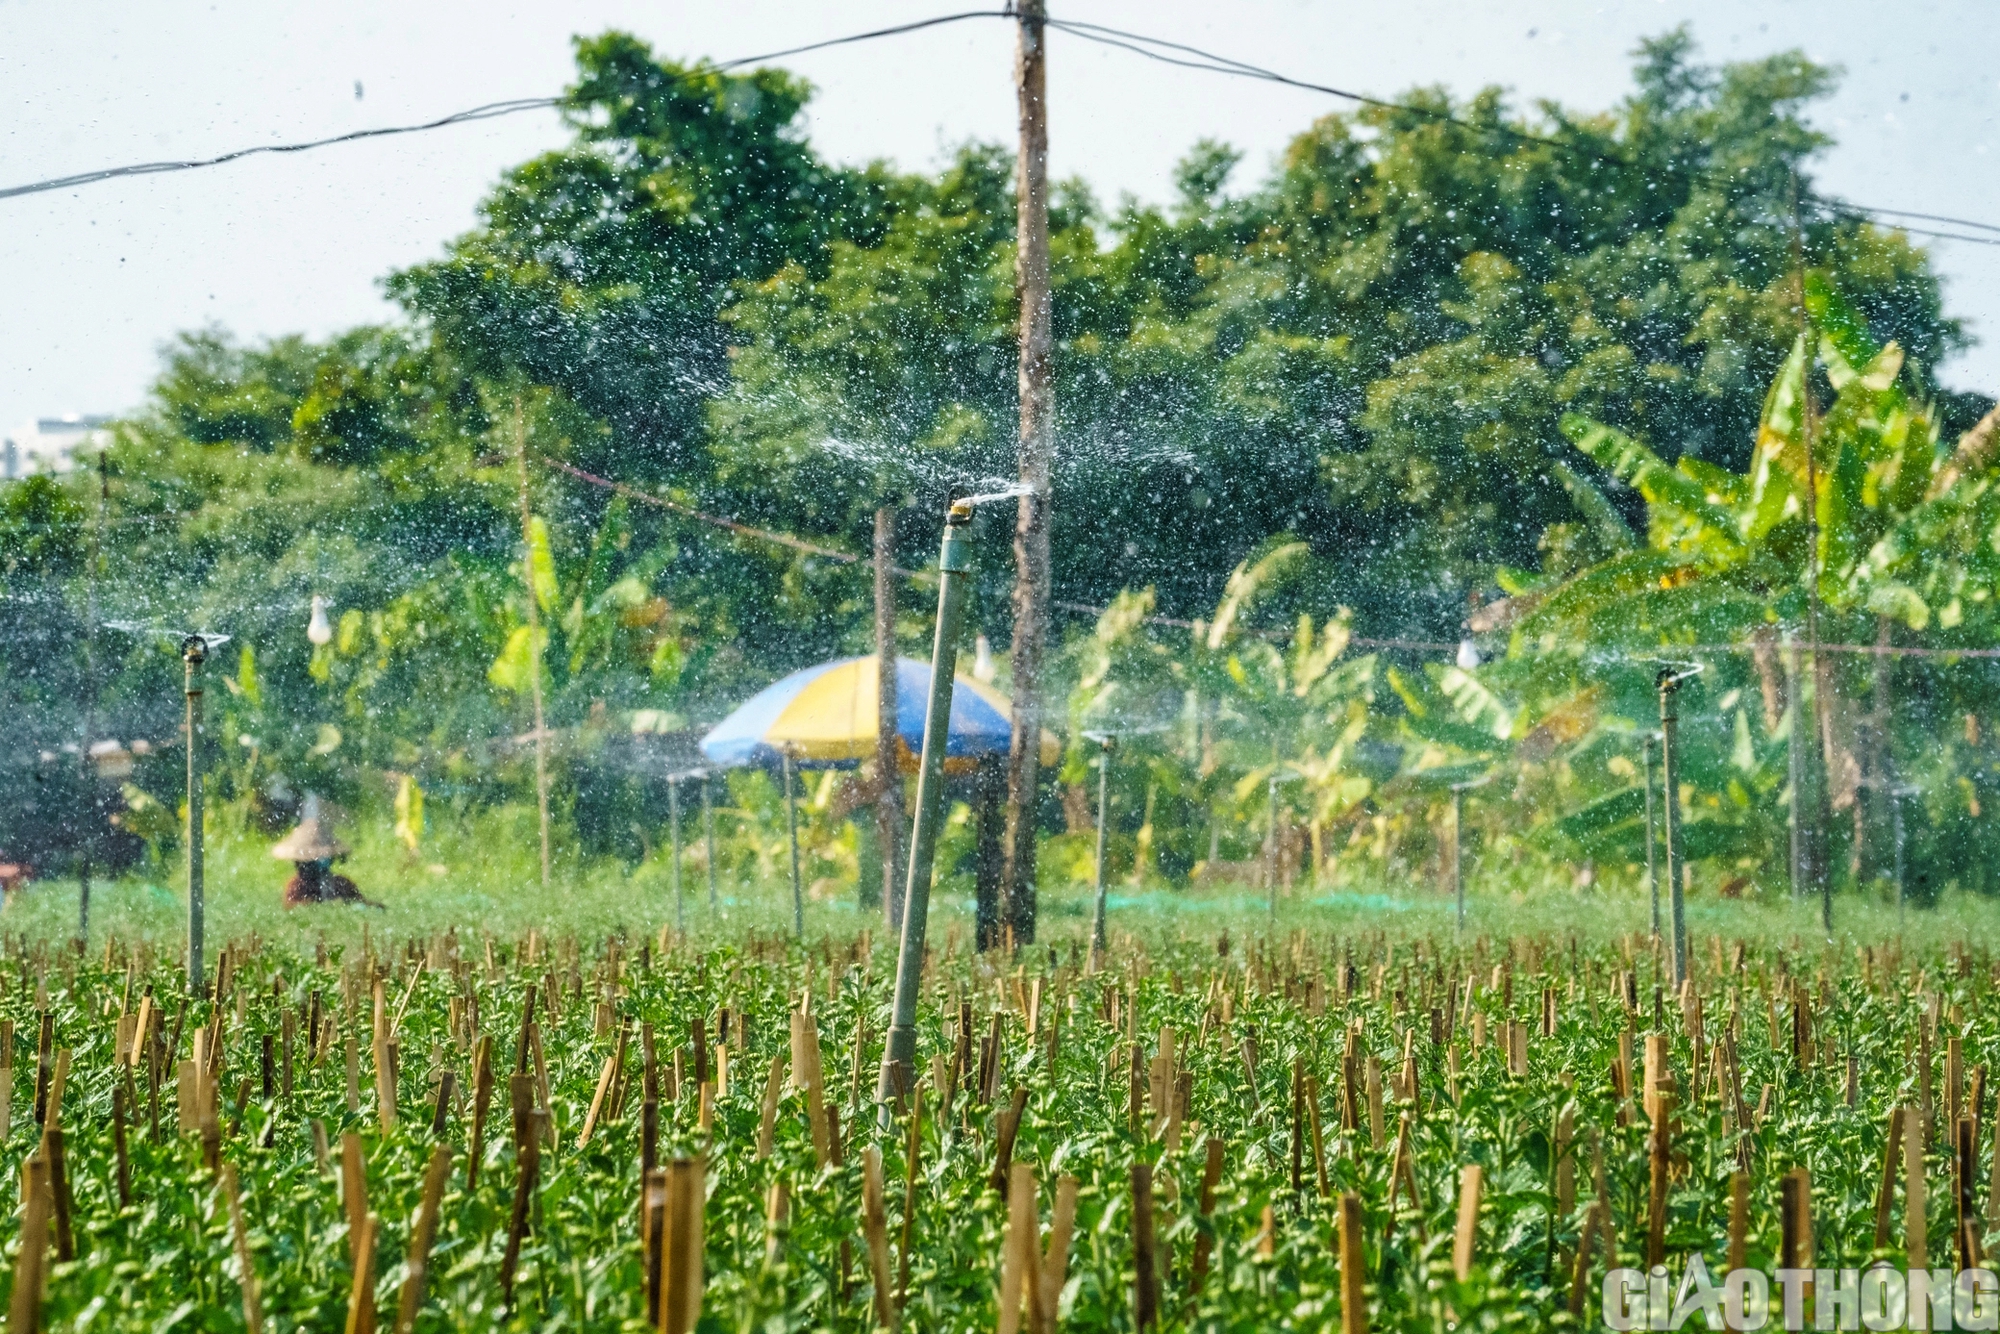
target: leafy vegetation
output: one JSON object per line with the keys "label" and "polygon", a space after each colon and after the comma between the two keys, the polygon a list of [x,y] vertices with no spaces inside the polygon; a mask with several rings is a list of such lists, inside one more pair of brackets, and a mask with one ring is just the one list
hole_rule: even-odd
{"label": "leafy vegetation", "polygon": [[[1748,1174],[1743,1254],[1766,1271],[1779,1262],[1781,1178],[1809,1169],[1814,1262],[1832,1269],[1905,1258],[1911,1216],[1934,1264],[1953,1253],[1950,1129],[1967,1117],[1985,1144],[1994,987],[1991,961],[1964,951],[1834,950],[1776,940],[1697,939],[1694,982],[1677,1005],[1645,938],[1298,933],[1249,945],[1122,939],[1104,969],[1092,970],[1072,940],[999,969],[942,948],[924,990],[916,1118],[866,1102],[887,1016],[889,953],[863,934],[794,948],[751,937],[736,944],[453,933],[392,941],[341,918],[322,921],[316,946],[229,950],[210,1003],[182,1004],[171,964],[141,945],[94,960],[10,944],[0,1014],[11,1026],[9,1169],[55,1151],[32,1117],[44,1089],[65,1172],[46,1280],[46,1327],[244,1329],[248,1288],[265,1329],[322,1328],[350,1319],[356,1215],[379,1219],[373,1287],[357,1300],[389,1323],[410,1281],[427,1162],[446,1161],[414,1329],[646,1328],[640,1195],[651,1103],[657,1101],[656,1161],[698,1154],[707,1178],[702,1330],[876,1327],[878,1271],[903,1325],[948,1331],[995,1328],[1010,1207],[993,1176],[1034,1187],[1044,1217],[1072,1179],[1075,1217],[1049,1313],[1066,1330],[1135,1329],[1135,1164],[1150,1169],[1158,1329],[1325,1329],[1342,1314],[1338,1199],[1358,1204],[1360,1288],[1372,1329],[1430,1329],[1449,1312],[1482,1328],[1591,1326],[1605,1265],[1701,1255],[1723,1272],[1735,1173]],[[1876,1208],[1889,1108],[1920,1112],[1929,1210],[1892,1174],[1889,1216]],[[510,1296],[502,1278],[523,1160],[518,1143],[543,1123],[511,1118],[509,1071],[546,1117]],[[879,1152],[884,1187],[879,1272],[862,1218],[867,1159]],[[1584,1319],[1569,1314],[1583,1227],[1601,1209],[1612,1236],[1584,1257]],[[1467,1241],[1458,1240],[1462,1168],[1484,1172]],[[1670,1099],[1661,1154],[1650,1153],[1646,1110],[1656,1092]],[[246,1232],[235,1244],[223,1164],[234,1170]],[[197,1050],[217,1053],[205,1082],[186,1077]],[[5,1245],[12,1274],[28,1260],[18,1230]],[[1666,1192],[1657,1230],[1649,1222],[1656,1172]],[[481,1052],[495,1080],[481,1116]]]}

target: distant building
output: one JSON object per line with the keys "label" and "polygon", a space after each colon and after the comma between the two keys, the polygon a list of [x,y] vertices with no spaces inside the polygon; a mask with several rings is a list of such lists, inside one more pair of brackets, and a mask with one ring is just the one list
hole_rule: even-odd
{"label": "distant building", "polygon": [[113,419],[109,415],[72,415],[39,418],[15,428],[0,444],[0,479],[12,480],[38,472],[64,472],[74,465],[74,452],[82,446],[100,447],[109,442],[109,427]]}

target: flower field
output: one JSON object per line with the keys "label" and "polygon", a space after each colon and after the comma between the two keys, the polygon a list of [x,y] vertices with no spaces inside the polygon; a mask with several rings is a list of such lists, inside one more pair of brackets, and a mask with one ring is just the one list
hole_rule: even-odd
{"label": "flower field", "polygon": [[1682,990],[1655,942],[1318,935],[1149,947],[1127,938],[1096,962],[1068,943],[970,958],[950,944],[928,960],[914,1086],[886,1109],[873,1104],[894,957],[871,939],[696,945],[673,938],[505,939],[460,933],[299,953],[238,943],[207,976],[210,999],[187,1003],[175,959],[114,944],[99,956],[9,941],[0,971],[0,1132],[19,1200],[4,1246],[10,1330],[575,1329],[1274,1330],[1598,1327],[1604,1273],[1703,1256],[1708,1268],[1972,1267],[2000,1213],[2000,1169],[1993,1155],[1994,963],[1984,954],[1695,940]]}

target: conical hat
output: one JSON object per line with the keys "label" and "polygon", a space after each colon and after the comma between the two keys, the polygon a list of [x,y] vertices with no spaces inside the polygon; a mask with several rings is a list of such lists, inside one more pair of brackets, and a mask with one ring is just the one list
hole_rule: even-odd
{"label": "conical hat", "polygon": [[271,855],[276,859],[296,862],[319,861],[347,855],[348,849],[333,837],[318,814],[314,813],[306,816],[290,834],[271,848]]}

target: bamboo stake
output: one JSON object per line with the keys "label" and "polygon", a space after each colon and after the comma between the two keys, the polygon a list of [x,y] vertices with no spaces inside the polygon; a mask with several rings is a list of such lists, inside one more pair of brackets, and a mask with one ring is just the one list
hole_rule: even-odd
{"label": "bamboo stake", "polygon": [[1008,1204],[1008,1226],[1003,1246],[999,1309],[997,1326],[998,1334],[1017,1334],[1020,1328],[1023,1303],[1030,1290],[1039,1286],[1037,1185],[1032,1164],[1012,1164],[1006,1196]]}
{"label": "bamboo stake", "polygon": [[912,1092],[905,1147],[906,1155],[905,1196],[899,1247],[899,1269],[896,1290],[896,1306],[899,1311],[906,1306],[909,1284],[920,1171],[921,1145],[921,1130],[923,1115],[923,1086],[921,1081]]}
{"label": "bamboo stake", "polygon": [[1079,1188],[1078,1179],[1065,1173],[1058,1179],[1056,1200],[1047,1246],[1041,1258],[1037,1304],[1034,1311],[1037,1330],[1049,1334],[1055,1330],[1059,1296],[1066,1282],[1069,1249],[1074,1228],[1076,1202]]}
{"label": "bamboo stake", "polygon": [[128,1098],[126,1086],[114,1086],[112,1097],[112,1121],[115,1161],[115,1182],[120,1208],[131,1205],[130,1166],[127,1137]]}
{"label": "bamboo stake", "polygon": [[1747,1262],[1747,1238],[1749,1215],[1750,1178],[1748,1172],[1739,1170],[1731,1175],[1731,1201],[1728,1231],[1727,1269],[1732,1271],[1744,1268]]}
{"label": "bamboo stake", "polygon": [[1665,1257],[1665,1227],[1671,1168],[1671,1119],[1675,1101],[1673,1095],[1661,1093],[1654,1096],[1652,1110],[1652,1129],[1649,1137],[1649,1199],[1646,1262],[1649,1267],[1663,1264]]}
{"label": "bamboo stake", "polygon": [[466,1188],[469,1194],[476,1186],[484,1154],[485,1128],[495,1081],[492,1059],[493,1043],[491,1035],[481,1035],[474,1047],[474,1084],[473,1117],[469,1143]]}
{"label": "bamboo stake", "polygon": [[46,1165],[54,1212],[56,1256],[59,1261],[67,1262],[76,1256],[72,1228],[72,1201],[66,1167],[64,1133],[58,1125],[51,1123],[44,1131],[41,1154]]}
{"label": "bamboo stake", "polygon": [[670,1164],[665,1234],[662,1241],[663,1261],[660,1327],[662,1334],[690,1334],[701,1314],[703,1295],[703,1258],[704,1168],[700,1158],[678,1158]]}
{"label": "bamboo stake", "polygon": [[988,1180],[990,1186],[1006,1198],[1009,1182],[1013,1148],[1028,1097],[1028,1090],[1022,1086],[1015,1086],[1008,1109],[1001,1114],[996,1139],[996,1161]]}
{"label": "bamboo stake", "polygon": [[237,1169],[234,1164],[225,1164],[221,1172],[223,1191],[227,1203],[239,1276],[247,1334],[261,1334],[263,1326],[259,1285],[253,1268],[246,1225],[241,1201]]}
{"label": "bamboo stake", "polygon": [[763,1096],[755,1160],[760,1162],[769,1159],[774,1146],[775,1123],[785,1070],[785,1055],[780,1053],[773,1056]]}
{"label": "bamboo stake", "polygon": [[427,1169],[417,1218],[410,1241],[406,1264],[406,1277],[401,1289],[395,1334],[412,1334],[417,1314],[423,1303],[428,1261],[434,1243],[441,1200],[451,1169],[451,1151],[445,1144],[436,1144],[433,1149]]}
{"label": "bamboo stake", "polygon": [[1130,1170],[1133,1215],[1134,1293],[1134,1327],[1141,1332],[1155,1328],[1158,1322],[1158,1299],[1152,1200],[1152,1169],[1146,1163],[1134,1163]]}
{"label": "bamboo stake", "polygon": [[1216,1192],[1221,1178],[1225,1150],[1223,1142],[1218,1136],[1212,1135],[1205,1140],[1205,1164],[1198,1200],[1198,1210],[1201,1222],[1197,1235],[1190,1276],[1190,1295],[1198,1295],[1202,1289],[1209,1267],[1215,1241],[1212,1220]]}
{"label": "bamboo stake", "polygon": [[1921,1108],[1911,1108],[1905,1111],[1905,1238],[1908,1268],[1914,1270],[1927,1268],[1927,1204],[1924,1171],[1924,1119]]}
{"label": "bamboo stake", "polygon": [[342,1136],[342,1197],[347,1219],[351,1263],[358,1268],[362,1262],[361,1248],[365,1240],[364,1234],[367,1218],[366,1182],[361,1140],[357,1133],[349,1132]]}
{"label": "bamboo stake", "polygon": [[378,1226],[374,1215],[367,1215],[362,1220],[354,1245],[355,1254],[345,1330],[347,1334],[373,1334],[376,1322],[374,1295],[374,1263]]}
{"label": "bamboo stake", "polygon": [[1889,1245],[1893,1205],[1896,1187],[1898,1161],[1904,1151],[1904,1109],[1900,1106],[1891,1109],[1886,1128],[1881,1173],[1875,1207],[1874,1248],[1881,1251]]}
{"label": "bamboo stake", "polygon": [[1349,1192],[1341,1195],[1339,1204],[1338,1231],[1341,1307],[1341,1334],[1367,1334],[1369,1324],[1365,1296],[1365,1264],[1361,1234],[1363,1225],[1361,1204],[1357,1195]]}
{"label": "bamboo stake", "polygon": [[[540,1129],[536,1123],[542,1115],[537,1109],[527,1113],[528,1123],[517,1147],[518,1157],[517,1181],[507,1240],[501,1263],[500,1280],[504,1308],[513,1309],[513,1289],[522,1243],[528,1228],[531,1208],[539,1171]],[[517,1075],[512,1084],[517,1099],[528,1092],[527,1079]]]}
{"label": "bamboo stake", "polygon": [[52,1203],[46,1164],[38,1155],[31,1155],[22,1162],[23,1221],[14,1275],[8,1327],[9,1334],[36,1334],[40,1327],[42,1292],[45,1284],[49,1218]]}
{"label": "bamboo stake", "polygon": [[1476,1244],[1477,1218],[1483,1183],[1483,1169],[1477,1164],[1468,1164],[1462,1168],[1453,1256],[1454,1272],[1460,1282],[1466,1281],[1470,1275]]}
{"label": "bamboo stake", "polygon": [[874,1315],[878,1326],[892,1330],[898,1326],[898,1315],[894,1289],[891,1282],[886,1226],[886,1211],[880,1149],[872,1143],[863,1150],[864,1204],[863,1219],[874,1291],[873,1298]]}

